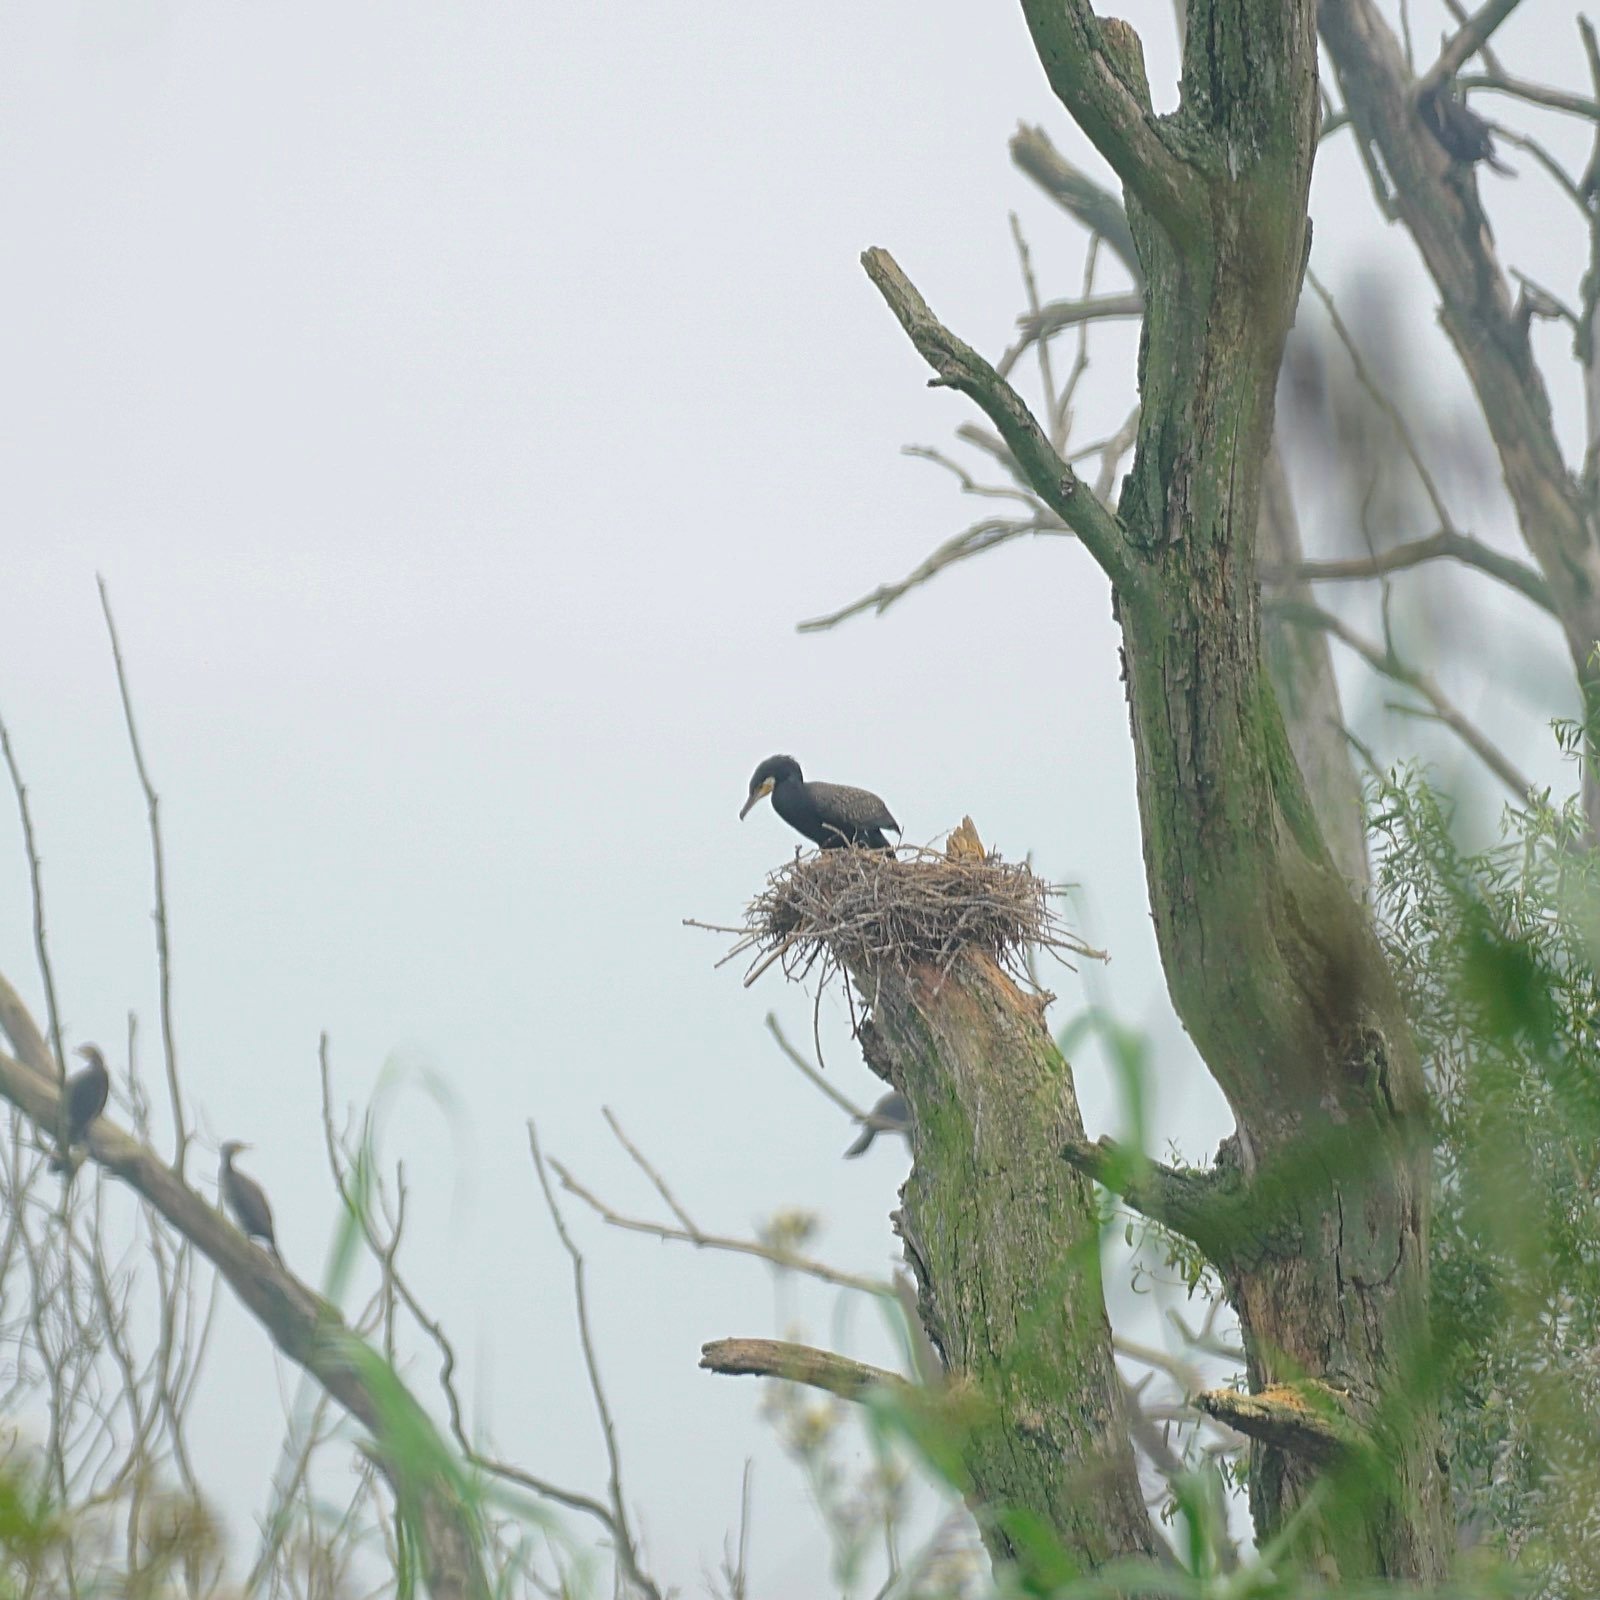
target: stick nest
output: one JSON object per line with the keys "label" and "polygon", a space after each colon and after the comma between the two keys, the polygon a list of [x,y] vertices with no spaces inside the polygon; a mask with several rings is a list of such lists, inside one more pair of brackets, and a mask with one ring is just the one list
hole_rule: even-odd
{"label": "stick nest", "polygon": [[854,848],[805,853],[771,874],[746,911],[739,938],[724,960],[750,956],[747,986],[776,962],[790,980],[805,980],[819,964],[824,983],[838,970],[870,972],[889,964],[905,972],[931,964],[946,974],[964,952],[981,952],[1026,983],[1028,949],[1049,949],[1071,967],[1071,957],[1105,958],[1067,931],[1055,907],[1064,890],[1037,877],[1028,865],[1003,861],[997,853],[985,853],[969,822],[953,836],[948,852],[907,845],[892,853]]}

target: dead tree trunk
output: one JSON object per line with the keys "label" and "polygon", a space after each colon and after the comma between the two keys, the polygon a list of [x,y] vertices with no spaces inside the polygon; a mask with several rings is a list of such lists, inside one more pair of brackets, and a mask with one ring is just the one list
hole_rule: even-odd
{"label": "dead tree trunk", "polygon": [[1074,1173],[1064,1180],[1059,1150],[1084,1136],[1071,1073],[1044,1024],[1039,999],[1023,994],[987,955],[967,953],[946,972],[931,963],[906,971],[887,965],[856,977],[875,1002],[861,1039],[869,1064],[907,1097],[914,1165],[895,1220],[915,1274],[923,1324],[954,1377],[980,1397],[961,1452],[989,1548],[1010,1555],[1009,1517],[1018,1511],[1036,1514],[1090,1568],[1119,1555],[1151,1553],[1155,1544],[1123,1415],[1100,1279],[1098,1209],[1088,1184]]}

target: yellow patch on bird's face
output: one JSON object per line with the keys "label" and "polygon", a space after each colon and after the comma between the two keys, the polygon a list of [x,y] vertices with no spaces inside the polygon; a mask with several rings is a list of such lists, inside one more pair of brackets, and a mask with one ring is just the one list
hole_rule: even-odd
{"label": "yellow patch on bird's face", "polygon": [[769,794],[774,787],[774,780],[767,777],[757,789],[752,790],[744,805],[741,809],[740,815],[741,821],[755,805]]}

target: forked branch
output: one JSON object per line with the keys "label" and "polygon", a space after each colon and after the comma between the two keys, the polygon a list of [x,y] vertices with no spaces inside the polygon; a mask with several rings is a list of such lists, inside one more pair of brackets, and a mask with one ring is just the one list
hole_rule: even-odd
{"label": "forked branch", "polygon": [[[1053,92],[1121,179],[1176,243],[1193,237],[1204,225],[1205,188],[1195,181],[1197,173],[1168,146],[1145,92],[1131,81],[1107,45],[1106,28],[1086,0],[1023,0],[1023,12]],[[1134,43],[1126,24],[1115,24]]]}
{"label": "forked branch", "polygon": [[1036,493],[1080,539],[1120,592],[1133,593],[1140,576],[1122,525],[1056,451],[1024,401],[985,359],[945,328],[888,252],[874,247],[862,255],[863,266],[923,358],[936,373],[935,384],[956,389],[976,401],[993,422]]}

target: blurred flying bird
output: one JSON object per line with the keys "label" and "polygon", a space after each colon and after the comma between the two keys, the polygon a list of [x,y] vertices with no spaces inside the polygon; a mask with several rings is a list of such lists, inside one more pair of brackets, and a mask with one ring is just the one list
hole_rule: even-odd
{"label": "blurred flying bird", "polygon": [[861,1119],[862,1132],[844,1153],[845,1158],[856,1158],[866,1153],[879,1133],[896,1133],[906,1136],[909,1132],[910,1120],[909,1107],[904,1097],[897,1091],[891,1091],[880,1098],[865,1118]]}

